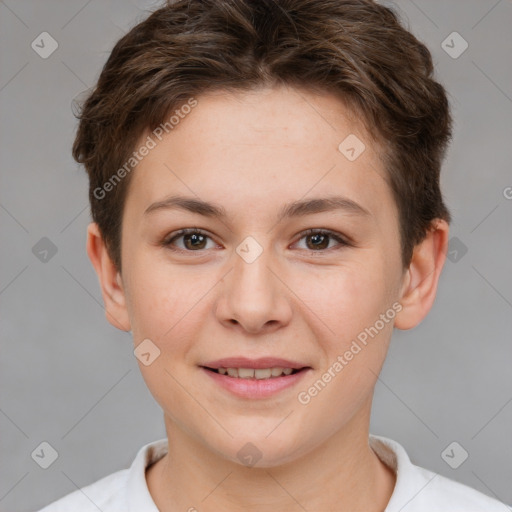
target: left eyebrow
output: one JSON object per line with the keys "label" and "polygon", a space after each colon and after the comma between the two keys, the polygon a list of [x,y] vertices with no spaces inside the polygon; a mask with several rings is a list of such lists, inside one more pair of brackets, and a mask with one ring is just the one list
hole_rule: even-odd
{"label": "left eyebrow", "polygon": [[[354,201],[345,197],[339,196],[333,196],[324,198],[316,198],[305,200],[298,200],[283,206],[280,210],[277,217],[279,223],[283,219],[336,210],[343,210],[349,214],[353,214],[365,216],[371,216],[369,211]],[[228,215],[222,206],[192,197],[182,196],[172,196],[160,201],[153,203],[145,210],[144,214],[148,214],[154,211],[164,209],[182,209],[190,212],[208,217],[213,217],[223,219],[227,219]]]}
{"label": "left eyebrow", "polygon": [[341,196],[331,196],[326,198],[315,198],[307,200],[301,200],[295,201],[283,207],[278,216],[278,221],[288,218],[336,210],[342,210],[349,214],[353,214],[365,216],[371,216],[370,212],[359,204],[352,200]]}

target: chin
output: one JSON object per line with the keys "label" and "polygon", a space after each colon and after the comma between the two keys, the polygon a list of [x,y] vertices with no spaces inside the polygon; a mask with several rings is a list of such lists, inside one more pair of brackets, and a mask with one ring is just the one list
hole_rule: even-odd
{"label": "chin", "polygon": [[[278,432],[279,427],[272,432],[272,429],[265,429],[265,432],[255,428],[251,431],[251,425],[246,424],[246,428],[237,432],[244,432],[244,434],[235,435],[233,439],[229,439],[228,444],[223,447],[216,444],[215,449],[221,452],[224,457],[229,460],[242,466],[251,467],[266,468],[277,467],[292,462],[308,451],[304,440],[299,439],[298,434],[286,429]],[[273,425],[274,429],[278,422]]]}

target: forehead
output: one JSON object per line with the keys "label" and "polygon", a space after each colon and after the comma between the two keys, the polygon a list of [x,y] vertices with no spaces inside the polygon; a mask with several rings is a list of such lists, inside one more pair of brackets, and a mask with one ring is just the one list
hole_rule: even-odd
{"label": "forehead", "polygon": [[[175,119],[179,121],[167,132],[155,134],[148,131],[140,140],[144,141],[148,136],[155,142],[154,146],[135,168],[126,204],[135,204],[141,209],[171,193],[193,196],[224,205],[227,212],[231,209],[246,212],[252,207],[263,212],[265,205],[270,209],[308,195],[316,197],[334,193],[348,195],[350,199],[377,209],[383,207],[390,198],[382,163],[379,158],[380,148],[367,133],[361,120],[336,97],[288,87],[277,87],[237,93],[223,91],[205,94],[195,98],[196,105]],[[380,201],[370,201],[371,195],[383,196]]]}

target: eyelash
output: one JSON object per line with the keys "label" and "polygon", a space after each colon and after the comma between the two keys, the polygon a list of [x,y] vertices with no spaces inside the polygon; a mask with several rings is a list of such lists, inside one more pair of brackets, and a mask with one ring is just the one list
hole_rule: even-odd
{"label": "eyelash", "polygon": [[[317,234],[327,236],[339,243],[339,246],[334,248],[314,250],[304,249],[309,252],[314,253],[323,253],[334,250],[340,249],[346,247],[354,245],[337,233],[326,229],[317,229],[311,228],[300,233],[297,241],[299,241],[306,236],[317,235]],[[196,251],[173,247],[172,244],[176,239],[188,234],[199,234],[211,239],[211,237],[204,230],[197,228],[184,228],[170,235],[163,240],[162,245],[168,249],[175,252],[188,253],[202,253],[208,249],[200,249]]]}

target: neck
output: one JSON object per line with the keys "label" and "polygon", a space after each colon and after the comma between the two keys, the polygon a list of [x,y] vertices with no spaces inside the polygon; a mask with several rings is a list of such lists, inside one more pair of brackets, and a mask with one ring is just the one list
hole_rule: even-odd
{"label": "neck", "polygon": [[179,510],[199,510],[203,512],[222,510],[227,512],[243,510],[258,512],[275,512],[297,510],[335,510],[339,512],[352,512],[359,509],[368,512],[382,512],[388,503],[395,484],[395,474],[382,463],[370,447],[368,442],[369,406],[368,414],[354,419],[354,423],[341,430],[302,457],[284,465],[264,468],[247,467],[234,463],[211,451],[187,434],[166,417],[166,425],[169,447],[169,453],[148,469],[146,475],[149,490],[160,512],[173,512]]}

